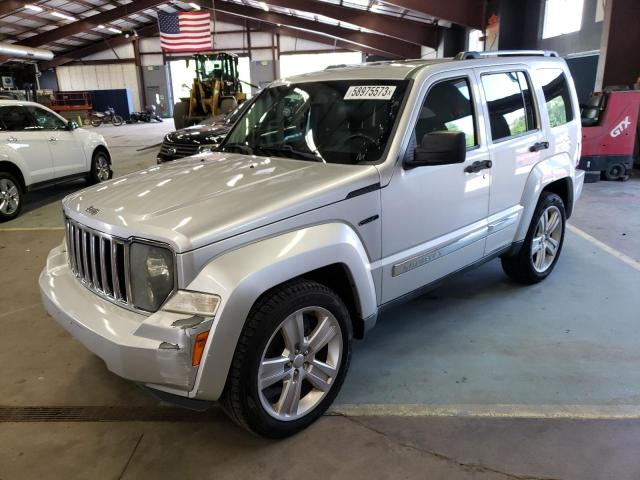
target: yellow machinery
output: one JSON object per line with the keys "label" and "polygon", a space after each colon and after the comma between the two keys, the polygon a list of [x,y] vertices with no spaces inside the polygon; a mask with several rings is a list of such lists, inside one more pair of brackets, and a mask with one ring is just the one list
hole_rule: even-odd
{"label": "yellow machinery", "polygon": [[225,53],[219,53],[210,55],[195,55],[194,59],[196,63],[196,74],[188,98],[182,98],[174,107],[174,119],[176,130],[199,122],[209,117],[224,114],[246,99],[246,95],[242,90],[238,72],[238,59],[236,55]]}

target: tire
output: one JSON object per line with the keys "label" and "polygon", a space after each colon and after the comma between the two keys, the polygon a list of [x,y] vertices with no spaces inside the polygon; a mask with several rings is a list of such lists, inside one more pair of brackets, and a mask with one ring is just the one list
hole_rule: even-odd
{"label": "tire", "polygon": [[[523,244],[517,255],[501,257],[503,270],[511,279],[524,284],[535,284],[545,279],[554,268],[561,254],[566,226],[566,216],[564,203],[560,197],[554,193],[543,191],[534,212],[533,217]],[[541,235],[543,213],[548,225],[545,235]],[[559,215],[557,226],[554,230],[548,221],[556,222],[554,214]],[[535,254],[534,245],[540,245]]]}
{"label": "tire", "polygon": [[0,172],[0,223],[15,219],[20,213],[22,208],[24,197],[20,183],[14,176],[6,172]]}
{"label": "tire", "polygon": [[608,164],[607,169],[602,172],[604,179],[609,181],[613,181],[621,179],[626,175],[626,169],[623,164],[619,163],[613,163],[609,165]]}
{"label": "tire", "polygon": [[112,119],[111,123],[115,126],[121,126],[124,122],[124,121],[123,117],[116,115],[112,118]]}
{"label": "tire", "polygon": [[189,103],[181,101],[175,104],[173,114],[175,130],[179,130],[185,128],[187,125],[187,118],[189,110]]}
{"label": "tire", "polygon": [[103,121],[100,117],[91,117],[90,120],[91,125],[94,127],[98,127],[102,125]]}
{"label": "tire", "polygon": [[[226,384],[221,400],[224,409],[234,422],[253,433],[270,438],[282,438],[295,434],[308,426],[323,414],[336,397],[344,380],[350,362],[352,329],[348,310],[337,294],[327,287],[316,282],[303,279],[286,283],[267,292],[252,307],[236,347]],[[296,319],[302,319],[304,340],[299,337]],[[326,342],[314,340],[320,330]],[[269,372],[264,372],[265,365],[269,366]],[[324,392],[316,386],[322,385]],[[295,394],[297,385],[301,389]]]}
{"label": "tire", "polygon": [[[91,169],[87,176],[87,182],[91,185],[97,184],[108,180],[113,177],[113,173],[110,160],[108,154],[102,150],[96,150],[93,155],[92,160]],[[106,167],[104,166],[106,161]]]}

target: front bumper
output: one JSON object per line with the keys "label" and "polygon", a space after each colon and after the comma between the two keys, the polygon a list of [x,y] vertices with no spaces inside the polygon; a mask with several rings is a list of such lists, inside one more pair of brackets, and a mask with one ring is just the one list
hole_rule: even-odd
{"label": "front bumper", "polygon": [[210,328],[211,320],[194,319],[190,316],[159,311],[149,316],[128,310],[96,295],[83,286],[70,271],[64,244],[50,251],[45,269],[41,273],[39,283],[44,306],[52,317],[87,348],[103,360],[110,371],[124,378],[179,395],[187,396],[194,385],[198,367],[193,367],[191,357],[193,342],[197,334]]}

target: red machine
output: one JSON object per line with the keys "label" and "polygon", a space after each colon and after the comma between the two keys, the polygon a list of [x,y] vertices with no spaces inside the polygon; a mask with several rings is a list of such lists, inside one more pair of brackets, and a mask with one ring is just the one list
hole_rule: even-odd
{"label": "red machine", "polygon": [[638,121],[640,113],[640,90],[618,90],[614,88],[608,88],[603,92],[596,92],[591,98],[588,105],[582,107],[582,154],[579,167],[590,173],[595,182],[601,174],[606,180],[626,180],[638,153],[636,143],[638,132]]}

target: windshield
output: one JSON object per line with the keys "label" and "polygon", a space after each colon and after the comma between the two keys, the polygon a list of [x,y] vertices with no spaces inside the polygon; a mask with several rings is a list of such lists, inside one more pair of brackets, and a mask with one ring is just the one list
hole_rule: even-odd
{"label": "windshield", "polygon": [[381,160],[399,115],[400,106],[407,90],[408,81],[358,80],[289,84],[273,87],[262,92],[238,121],[220,149],[248,154],[280,156],[331,163],[352,164],[377,162]]}

